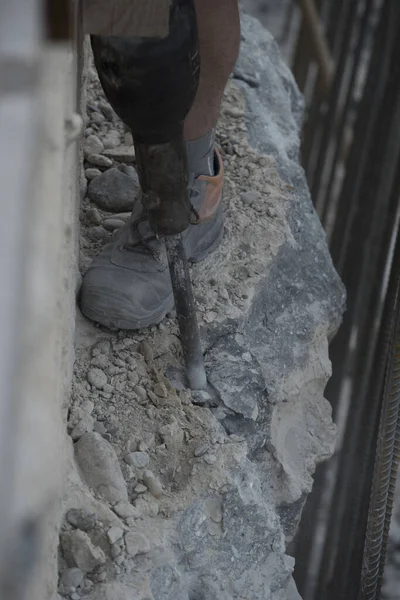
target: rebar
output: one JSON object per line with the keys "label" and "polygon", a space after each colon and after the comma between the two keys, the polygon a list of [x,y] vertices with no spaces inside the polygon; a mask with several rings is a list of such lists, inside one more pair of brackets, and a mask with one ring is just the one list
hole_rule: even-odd
{"label": "rebar", "polygon": [[399,243],[397,243],[393,264],[393,279],[388,291],[389,300],[392,304],[392,326],[387,332],[389,336],[389,348],[387,361],[386,374],[379,428],[377,448],[368,516],[363,561],[361,588],[361,599],[366,600],[378,600],[383,576],[398,468],[400,456],[400,303],[399,293],[400,289],[400,258]]}

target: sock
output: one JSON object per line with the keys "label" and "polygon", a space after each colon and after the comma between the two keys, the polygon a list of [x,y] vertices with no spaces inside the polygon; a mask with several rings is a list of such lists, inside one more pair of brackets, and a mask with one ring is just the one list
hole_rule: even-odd
{"label": "sock", "polygon": [[212,130],[200,138],[196,139],[192,141],[186,142],[186,147],[189,171],[189,173],[196,175],[203,175],[214,176],[214,151],[215,131],[213,128]]}

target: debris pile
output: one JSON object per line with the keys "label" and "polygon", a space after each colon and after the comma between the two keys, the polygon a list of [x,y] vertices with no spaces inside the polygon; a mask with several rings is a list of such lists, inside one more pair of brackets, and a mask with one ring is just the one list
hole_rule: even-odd
{"label": "debris pile", "polygon": [[[332,454],[336,437],[329,406],[322,394],[330,373],[328,340],[340,322],[344,299],[343,290],[329,258],[324,236],[313,210],[298,160],[300,97],[270,35],[253,19],[244,19],[241,58],[225,96],[217,138],[226,168],[225,199],[226,229],[221,247],[208,260],[191,267],[208,377],[214,393],[192,392],[186,388],[177,325],[172,312],[161,324],[139,332],[113,332],[78,319],[75,370],[68,420],[71,454],[59,555],[59,596],[72,600],[232,600],[285,600],[294,560],[285,554],[285,545],[294,535],[316,464]],[[81,206],[81,274],[104,244],[112,240],[115,230],[128,220],[138,189],[132,140],[105,101],[95,71],[89,71],[87,119],[83,152],[87,190]]]}

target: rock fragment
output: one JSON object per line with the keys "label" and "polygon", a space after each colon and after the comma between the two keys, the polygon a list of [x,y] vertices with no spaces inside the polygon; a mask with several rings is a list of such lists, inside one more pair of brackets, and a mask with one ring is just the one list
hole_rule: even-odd
{"label": "rock fragment", "polygon": [[98,136],[94,135],[89,135],[85,140],[83,146],[83,153],[85,157],[95,154],[99,154],[103,151],[104,147],[101,141]]}
{"label": "rock fragment", "polygon": [[107,431],[103,423],[99,421],[97,421],[94,423],[93,430],[103,436]]}
{"label": "rock fragment", "polygon": [[120,213],[115,213],[113,217],[113,218],[124,221],[125,223],[129,220],[131,216],[131,212],[122,212]]}
{"label": "rock fragment", "polygon": [[[85,600],[134,600],[137,596],[137,587],[132,587],[124,583],[117,581],[112,581],[114,582],[104,583],[94,587],[88,596],[85,596]],[[142,596],[143,600],[146,597]]]}
{"label": "rock fragment", "polygon": [[141,344],[139,348],[140,353],[143,355],[147,363],[151,363],[154,359],[154,355],[153,350],[150,345],[145,339]]}
{"label": "rock fragment", "polygon": [[122,518],[126,519],[131,517],[133,518],[137,518],[140,516],[139,513],[135,507],[131,504],[127,502],[119,501],[113,508],[116,514]]}
{"label": "rock fragment", "polygon": [[159,432],[168,450],[174,453],[178,453],[182,446],[184,438],[184,434],[182,429],[181,429],[176,421],[166,425],[160,428]]}
{"label": "rock fragment", "polygon": [[127,375],[127,377],[132,386],[134,387],[138,384],[139,380],[139,376],[137,372],[135,371],[129,371]]}
{"label": "rock fragment", "polygon": [[85,433],[75,445],[75,454],[76,460],[88,485],[102,497],[111,502],[128,501],[128,496],[125,481],[123,477],[117,456],[112,446],[98,433],[93,432],[91,433]]}
{"label": "rock fragment", "polygon": [[91,181],[87,192],[90,199],[100,208],[109,212],[120,212],[132,210],[135,200],[139,191],[139,184],[137,174],[133,169],[129,171],[129,175],[114,167],[109,169]]}
{"label": "rock fragment", "polygon": [[203,445],[197,446],[194,450],[194,456],[197,457],[201,457],[205,455],[208,451],[209,449],[209,445],[207,444],[201,444]]}
{"label": "rock fragment", "polygon": [[109,218],[102,221],[102,226],[108,231],[113,231],[125,225],[125,221],[118,219],[113,218]]}
{"label": "rock fragment", "polygon": [[126,455],[125,457],[125,461],[129,464],[137,468],[141,469],[146,467],[149,463],[149,456],[146,452],[136,451],[137,452],[132,452]]}
{"label": "rock fragment", "polygon": [[[86,216],[90,222],[96,225],[100,225],[102,220],[102,218],[97,208],[91,208],[86,212]],[[101,173],[99,170],[99,175],[101,175]]]}
{"label": "rock fragment", "polygon": [[115,542],[122,538],[124,533],[123,529],[117,526],[112,526],[107,532],[107,537],[111,545],[115,544]]}
{"label": "rock fragment", "polygon": [[154,444],[155,440],[155,438],[154,434],[150,433],[144,433],[141,440],[139,442],[138,446],[138,450],[141,451],[145,452],[149,450]]}
{"label": "rock fragment", "polygon": [[104,152],[104,154],[111,159],[121,162],[126,163],[133,163],[135,160],[135,154],[134,147],[125,145],[121,146],[120,147],[118,142],[117,147],[108,148]]}
{"label": "rock fragment", "polygon": [[72,587],[76,588],[80,586],[84,578],[84,574],[79,568],[73,567],[67,569],[62,572],[60,579],[60,584],[66,587]]}
{"label": "rock fragment", "polygon": [[136,393],[140,400],[145,401],[147,398],[147,392],[142,386],[136,385],[133,390]]}
{"label": "rock fragment", "polygon": [[156,517],[159,512],[159,505],[156,499],[149,493],[144,493],[146,494],[141,495],[135,500],[134,505],[143,516]]}
{"label": "rock fragment", "polygon": [[105,556],[100,547],[94,545],[86,533],[79,529],[63,533],[60,535],[62,551],[67,563],[72,567],[76,567],[85,573],[90,572],[99,566],[105,563]]}
{"label": "rock fragment", "polygon": [[88,238],[92,241],[96,242],[97,240],[98,242],[105,241],[108,237],[108,235],[105,229],[101,226],[94,226],[87,230],[86,234]]}
{"label": "rock fragment", "polygon": [[113,130],[112,129],[109,133],[104,136],[102,140],[104,145],[105,151],[107,151],[107,149],[111,149],[115,148],[119,146],[121,142],[120,137],[117,131]]}
{"label": "rock fragment", "polygon": [[209,393],[203,390],[195,390],[191,392],[192,400],[194,404],[203,405],[210,401],[211,397]]}
{"label": "rock fragment", "polygon": [[244,205],[252,205],[256,203],[261,199],[261,195],[259,192],[255,191],[247,191],[241,195],[241,199]]}
{"label": "rock fragment", "polygon": [[90,119],[92,126],[94,122],[94,124],[99,125],[103,124],[105,120],[104,115],[97,111],[93,111],[95,112],[92,112]]}
{"label": "rock fragment", "polygon": [[151,494],[156,498],[161,498],[163,494],[163,488],[161,483],[157,477],[153,473],[151,470],[145,470],[143,474],[143,481],[146,486]]}
{"label": "rock fragment", "polygon": [[110,105],[110,104],[102,100],[99,104],[99,108],[103,114],[108,120],[112,121],[115,119],[116,115],[115,111],[113,109]]}
{"label": "rock fragment", "polygon": [[89,414],[85,414],[83,418],[78,421],[78,422],[72,430],[70,434],[73,441],[78,441],[84,433],[93,431],[94,421],[93,417]]}
{"label": "rock fragment", "polygon": [[111,159],[103,155],[99,154],[89,154],[86,159],[90,164],[104,168],[108,168],[112,167],[113,163]]}
{"label": "rock fragment", "polygon": [[131,132],[129,131],[124,133],[124,141],[125,145],[130,146],[134,145],[133,144],[133,137]]}
{"label": "rock fragment", "polygon": [[151,548],[148,540],[143,534],[134,532],[127,532],[124,536],[127,553],[132,557],[133,557],[139,554],[145,554],[149,552]]}
{"label": "rock fragment", "polygon": [[[93,168],[88,168],[86,169],[85,170],[85,175],[88,180],[91,180],[101,175],[102,173],[99,169]],[[100,223],[95,223],[98,224]]]}
{"label": "rock fragment", "polygon": [[168,395],[167,392],[165,385],[162,383],[158,383],[154,386],[153,390],[156,395],[161,398],[167,398]]}
{"label": "rock fragment", "polygon": [[138,483],[134,489],[135,493],[140,494],[147,492],[148,490],[146,486],[140,483],[139,484]]}
{"label": "rock fragment", "polygon": [[91,368],[88,372],[87,376],[88,382],[98,389],[102,390],[107,383],[107,375],[99,368]]}
{"label": "rock fragment", "polygon": [[91,531],[94,527],[96,523],[96,515],[93,513],[84,509],[80,509],[72,508],[67,512],[66,517],[68,523],[72,525],[72,526],[85,532]]}

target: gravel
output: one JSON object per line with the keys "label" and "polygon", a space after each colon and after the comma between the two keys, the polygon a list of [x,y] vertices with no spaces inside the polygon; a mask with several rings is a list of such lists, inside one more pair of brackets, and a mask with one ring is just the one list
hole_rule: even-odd
{"label": "gravel", "polygon": [[103,242],[107,240],[108,238],[108,234],[106,230],[101,226],[94,226],[87,230],[86,234],[89,240],[93,241],[94,242]]}
{"label": "gravel", "polygon": [[250,205],[250,206],[260,201],[261,197],[261,195],[259,192],[250,190],[242,194],[241,197],[242,202],[246,205]]}
{"label": "gravel", "polygon": [[209,450],[209,446],[206,444],[202,444],[204,445],[198,446],[194,449],[194,456],[197,457],[201,457],[205,455],[208,451]]}
{"label": "gravel", "polygon": [[72,526],[85,532],[91,531],[95,526],[96,522],[96,518],[95,514],[91,512],[84,509],[80,509],[72,508],[67,512],[66,517],[68,523],[72,525]]}
{"label": "gravel", "polygon": [[99,154],[91,154],[87,156],[86,160],[92,165],[104,168],[108,168],[112,167],[113,163],[111,159],[106,156]]}
{"label": "gravel", "polygon": [[91,433],[85,433],[75,445],[75,457],[78,465],[87,484],[99,495],[110,502],[127,501],[128,497],[126,483],[123,477],[118,459],[114,449],[100,434],[93,432]]}
{"label": "gravel", "polygon": [[116,526],[112,526],[107,532],[107,537],[110,543],[111,544],[115,544],[115,542],[122,538],[124,534],[124,532],[122,528]]}
{"label": "gravel", "polygon": [[[97,208],[91,207],[86,213],[86,217],[88,221],[96,225],[100,225],[102,221],[102,218]],[[102,173],[96,169],[87,169],[89,170],[98,172],[99,176]]]}
{"label": "gravel", "polygon": [[85,158],[91,155],[97,154],[101,154],[101,152],[105,149],[103,144],[97,135],[89,135],[85,140],[83,146],[83,153]]}
{"label": "gravel", "polygon": [[127,552],[129,556],[134,557],[139,554],[144,554],[149,553],[151,548],[148,540],[145,535],[138,533],[133,532],[129,532],[125,534],[125,543]]}
{"label": "gravel", "polygon": [[105,150],[106,149],[111,149],[115,148],[119,146],[121,142],[119,134],[115,131],[110,131],[107,135],[103,137],[103,142]]}
{"label": "gravel", "polygon": [[[253,554],[254,548],[262,548],[269,560],[285,561],[283,544],[275,553],[269,551],[282,536],[278,518],[259,490],[268,488],[269,466],[262,453],[253,456],[248,447],[262,439],[270,443],[269,433],[261,429],[267,415],[253,423],[254,406],[246,422],[257,430],[257,436],[239,444],[226,444],[227,433],[206,404],[212,400],[207,394],[193,394],[187,391],[184,377],[169,377],[170,368],[182,374],[182,356],[175,316],[173,310],[164,322],[147,330],[135,332],[107,332],[90,324],[90,334],[77,344],[72,407],[81,407],[87,399],[94,403],[94,432],[85,432],[75,444],[75,456],[87,505],[98,514],[96,526],[90,533],[91,543],[105,552],[106,562],[89,573],[95,585],[87,596],[88,600],[129,600],[150,595],[140,589],[138,572],[145,563],[153,597],[164,597],[170,570],[178,563],[182,574],[168,592],[171,598],[196,593],[201,580],[203,597],[221,597],[221,588],[210,589],[216,580],[216,572],[207,555],[233,580],[231,558],[225,548],[235,546],[249,586],[244,593],[253,599],[252,574],[262,551]],[[224,396],[228,403],[231,389],[237,390],[237,406],[228,409],[221,402],[220,411],[222,421],[229,419],[235,409],[234,423],[241,423],[240,411],[247,402],[257,381],[244,385],[237,377],[244,362],[241,356],[246,349],[241,331],[249,330],[248,308],[253,301],[252,294],[264,289],[261,279],[266,272],[270,276],[270,258],[280,253],[282,244],[292,240],[285,211],[291,209],[273,160],[250,148],[245,140],[244,99],[234,84],[229,84],[217,136],[225,162],[226,226],[222,246],[210,260],[192,267],[196,299],[201,296],[197,311],[208,368],[218,341],[212,338],[213,332],[219,331],[222,344],[232,336],[231,344],[241,348]],[[112,237],[107,230],[109,220],[128,221],[138,190],[137,177],[133,168],[120,165],[111,167],[90,181],[81,207],[82,247],[89,261]],[[94,135],[106,146],[109,138],[124,140],[124,129],[110,108],[102,109],[97,76],[91,78],[90,100],[107,118],[100,124],[93,123],[88,139]],[[276,562],[278,594],[283,596],[285,583],[291,568]],[[117,162],[124,160],[124,146],[94,152]],[[322,397],[322,383],[308,395],[312,412],[319,401],[310,397],[314,392]],[[114,527],[125,534],[110,545],[108,533]],[[256,204],[244,204],[242,195],[255,192]],[[230,350],[227,341],[223,367],[229,370]],[[88,373],[97,368],[103,375],[89,382]],[[126,162],[134,163],[134,148],[126,149]],[[271,312],[276,306],[260,296],[259,301]],[[265,217],[272,208],[275,212],[273,228]],[[292,473],[288,472],[288,497],[291,502]],[[267,370],[273,369],[274,362],[260,357]],[[261,83],[258,73],[251,74],[251,64],[246,75]],[[190,579],[196,590],[184,590],[185,582]],[[101,228],[98,236],[90,232],[90,225]],[[200,559],[194,569],[188,565],[193,557]],[[254,577],[264,585],[263,575],[258,570]],[[254,361],[245,364],[246,370],[256,368]],[[271,398],[276,399],[275,390],[267,386]],[[295,487],[302,476],[296,474]],[[224,529],[220,527],[223,509]],[[321,323],[322,339],[326,331]],[[268,340],[275,333],[268,330]],[[279,573],[286,579],[279,582]]]}
{"label": "gravel", "polygon": [[94,545],[88,535],[84,532],[80,530],[73,530],[73,531],[62,533],[60,538],[63,555],[68,565],[72,567],[76,567],[84,573],[90,572],[97,567],[105,563],[106,558],[102,549]]}
{"label": "gravel", "polygon": [[119,146],[111,148],[106,148],[103,154],[112,160],[128,164],[135,163],[135,151],[133,146],[129,146],[125,145],[121,146],[117,145]]}
{"label": "gravel", "polygon": [[80,586],[83,581],[84,577],[83,573],[80,569],[76,568],[70,568],[63,571],[60,578],[60,584],[66,587],[72,587],[76,588]]}
{"label": "gravel", "polygon": [[151,494],[156,498],[160,498],[163,494],[163,488],[161,483],[158,478],[154,475],[152,471],[146,469],[143,473],[143,482],[146,486]]}
{"label": "gravel", "polygon": [[113,508],[116,514],[122,518],[126,519],[132,517],[132,518],[136,518],[140,515],[139,514],[136,508],[131,504],[126,502],[121,501],[117,503],[116,503],[114,507]]}
{"label": "gravel", "polygon": [[87,376],[88,382],[98,389],[102,390],[107,383],[107,375],[101,369],[97,368],[94,368],[90,369]]}
{"label": "gravel", "polygon": [[[88,180],[91,180],[101,175],[102,173],[99,169],[93,168],[86,168],[85,171],[85,175]],[[99,221],[95,224],[100,224],[100,219]]]}
{"label": "gravel", "polygon": [[137,451],[139,452],[132,452],[128,454],[125,456],[125,460],[128,464],[140,469],[147,467],[150,459],[148,454],[145,452]]}
{"label": "gravel", "polygon": [[104,172],[101,176],[95,178],[89,184],[87,192],[89,198],[100,208],[109,212],[121,212],[131,210],[139,191],[139,183],[137,175],[133,168],[127,173],[122,172],[118,168],[114,167]]}
{"label": "gravel", "polygon": [[125,221],[123,220],[118,219],[114,218],[108,218],[103,221],[102,222],[102,227],[108,231],[113,231],[125,225]]}

